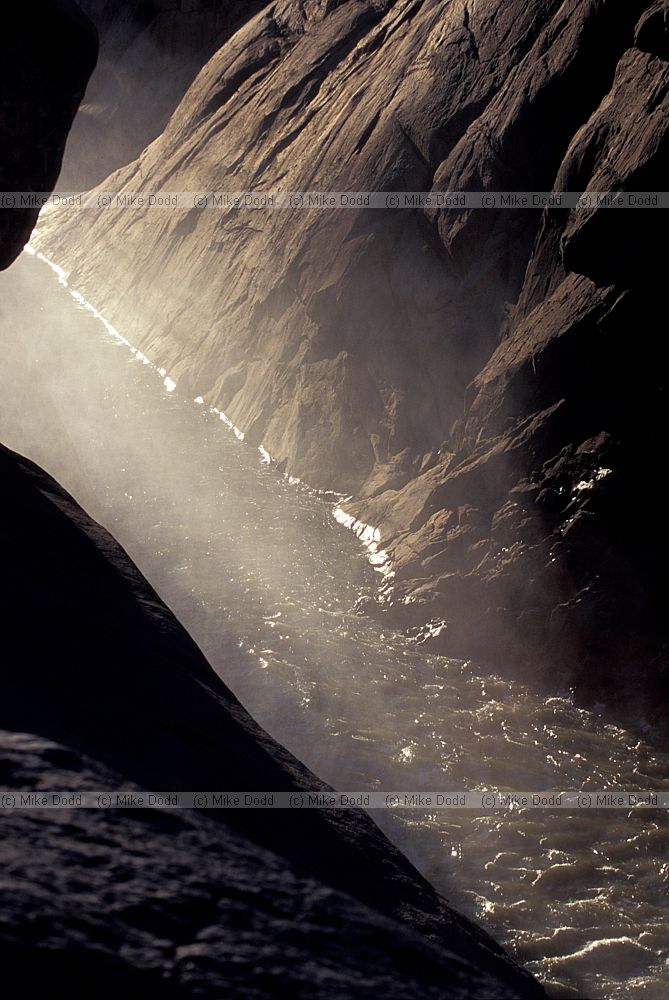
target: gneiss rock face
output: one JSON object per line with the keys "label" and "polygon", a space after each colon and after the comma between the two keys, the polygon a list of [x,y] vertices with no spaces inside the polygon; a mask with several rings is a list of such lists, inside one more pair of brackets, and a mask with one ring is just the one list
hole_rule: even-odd
{"label": "gneiss rock face", "polygon": [[[412,212],[193,210],[188,213],[113,210],[86,220],[87,238],[77,247],[71,237],[82,229],[76,216],[61,216],[47,250],[74,267],[74,279],[125,334],[160,359],[183,387],[221,407],[256,442],[306,480],[357,492],[368,477],[406,481],[424,448],[439,444],[462,409],[462,391],[493,348],[502,291],[491,260],[466,282],[443,262],[443,249],[428,221]],[[337,5],[281,3],[258,15],[218,51],[199,75],[162,136],[137,161],[104,182],[117,190],[241,190],[252,188],[299,190],[429,189],[437,165],[531,47],[543,3],[523,4],[520,12],[504,4],[482,23],[476,58],[462,4],[349,1]]]}
{"label": "gneiss rock face", "polygon": [[[660,588],[667,556],[662,498],[656,488],[659,455],[651,431],[661,419],[665,346],[653,339],[662,284],[654,241],[663,215],[646,210],[388,211],[197,211],[185,213],[115,209],[87,221],[85,239],[77,216],[54,215],[55,231],[45,230],[44,248],[127,337],[168,369],[186,395],[202,394],[295,475],[357,495],[351,512],[379,528],[397,569],[392,596],[409,626],[433,617],[444,623],[437,640],[446,651],[515,663],[559,683],[577,681],[593,697],[666,718]],[[159,140],[106,184],[121,190],[354,189],[462,190],[641,189],[662,187],[667,168],[666,5],[639,0],[447,3],[426,0],[353,0],[305,5],[285,0],[254,18],[214,55],[192,86]]]}
{"label": "gneiss rock face", "polygon": [[37,220],[39,207],[21,207],[21,199],[11,197],[22,192],[51,192],[60,170],[66,138],[96,59],[97,41],[94,29],[72,0],[23,0],[2,6],[2,59],[0,63],[0,134],[2,141],[0,152],[0,269],[7,267],[21,251]]}
{"label": "gneiss rock face", "polygon": [[[22,815],[3,825],[3,871],[7,890],[31,882],[7,897],[8,924],[0,922],[0,953],[20,985],[42,986],[39,974],[72,976],[80,991],[101,980],[131,990],[131,996],[221,996],[225,986],[251,996],[284,995],[286,969],[268,943],[291,956],[291,980],[309,995],[373,995],[376,988],[397,997],[542,997],[543,991],[482,931],[445,904],[363,812],[256,810],[216,811],[203,816],[77,814],[70,817]],[[128,778],[145,790],[322,790],[326,787],[254,723],[113,539],[89,518],[57,484],[30,462],[1,450],[0,539],[3,551],[2,603],[5,613],[5,660],[0,681],[0,727],[55,738],[61,750],[4,737],[2,783],[14,789],[123,787]],[[383,949],[395,955],[389,967],[372,969]],[[45,935],[30,929],[29,911],[38,911]],[[60,873],[52,883],[40,874],[46,869]],[[329,982],[339,961],[340,984]],[[101,761],[114,775],[82,756]],[[396,968],[411,970],[395,979]]]}
{"label": "gneiss rock face", "polygon": [[[447,454],[390,505],[396,526],[403,509],[412,531],[396,536],[401,569],[398,592],[423,598],[436,616],[443,607],[449,625],[439,636],[440,647],[525,662],[531,672],[547,664],[555,684],[575,683],[582,695],[609,703],[630,719],[645,714],[666,726],[666,628],[662,596],[667,547],[663,530],[662,460],[652,428],[663,425],[665,405],[666,344],[662,334],[661,212],[648,209],[618,211],[595,207],[544,213],[516,308],[511,311],[502,341],[468,391],[466,414],[450,435]],[[555,177],[555,190],[643,191],[663,190],[669,164],[669,66],[652,52],[632,47],[620,56],[608,93],[569,143]],[[474,641],[467,625],[480,622]]]}

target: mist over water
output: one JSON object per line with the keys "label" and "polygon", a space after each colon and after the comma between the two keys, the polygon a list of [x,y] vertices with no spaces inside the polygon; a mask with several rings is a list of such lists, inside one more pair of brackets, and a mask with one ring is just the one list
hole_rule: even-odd
{"label": "mist over water", "polygon": [[[0,280],[0,441],[32,458],[57,478],[119,541],[200,645],[210,662],[261,725],[328,782],[342,790],[606,789],[669,790],[669,757],[604,718],[579,709],[566,697],[551,697],[477,670],[475,665],[421,653],[403,637],[354,612],[355,601],[380,582],[357,539],[333,518],[334,499],[288,482],[226,428],[217,415],[165,388],[164,379],[76,302],[44,263],[26,255]],[[669,989],[667,910],[669,827],[664,813],[515,811],[508,813],[373,813],[373,818],[450,901],[483,923],[558,996],[661,1000]]]}

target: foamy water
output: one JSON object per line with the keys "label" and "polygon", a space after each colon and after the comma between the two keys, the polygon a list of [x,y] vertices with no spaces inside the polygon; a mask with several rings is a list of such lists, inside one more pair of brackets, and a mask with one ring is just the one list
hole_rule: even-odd
{"label": "foamy water", "polygon": [[[40,261],[24,256],[0,281],[0,338],[3,352],[0,439],[43,465],[112,531],[199,643],[210,661],[261,724],[323,778],[341,789],[669,790],[669,759],[636,736],[571,703],[478,671],[475,665],[421,653],[402,636],[353,611],[357,600],[380,584],[379,568],[391,573],[374,527],[349,523],[337,497],[320,495],[280,475],[223,415],[179,394],[178,380],[130,346],[119,332]],[[663,999],[669,991],[667,910],[669,825],[661,812],[514,810],[507,813],[374,813],[374,818],[448,899],[483,923],[558,996]]]}

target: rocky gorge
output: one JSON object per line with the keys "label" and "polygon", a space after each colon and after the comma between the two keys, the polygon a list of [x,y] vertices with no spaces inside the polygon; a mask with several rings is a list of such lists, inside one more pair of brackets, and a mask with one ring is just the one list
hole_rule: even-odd
{"label": "rocky gorge", "polygon": [[[110,208],[100,213],[52,212],[42,216],[37,245],[131,342],[168,371],[182,393],[218,407],[289,474],[348,495],[347,514],[378,529],[395,572],[369,610],[400,624],[425,645],[456,656],[475,657],[554,688],[573,687],[586,703],[603,702],[624,718],[666,726],[667,637],[661,584],[666,556],[660,454],[654,434],[663,417],[665,347],[661,332],[661,211],[613,210],[596,205],[564,208],[291,210]],[[667,7],[663,0],[532,0],[522,3],[452,0],[281,0],[253,14],[211,54],[157,139],[101,185],[116,192],[187,191],[660,191],[667,171]]]}
{"label": "rocky gorge", "polygon": [[[242,783],[250,790],[324,789],[324,785],[256,725],[121,548],[42,468],[0,447],[3,639],[4,649],[0,681],[0,779],[3,794],[0,941],[3,986],[10,996],[128,998],[315,996],[540,998],[544,991],[486,933],[446,904],[363,812],[276,813],[270,825],[255,811],[219,814],[75,810],[10,812],[13,793],[71,792],[94,787],[173,789],[176,785],[224,787]],[[0,44],[2,73],[0,177],[4,191],[46,191],[56,182],[67,132],[96,58],[95,33],[71,0],[42,0],[11,9]],[[9,208],[0,217],[0,245],[3,267],[17,258],[37,215]]]}

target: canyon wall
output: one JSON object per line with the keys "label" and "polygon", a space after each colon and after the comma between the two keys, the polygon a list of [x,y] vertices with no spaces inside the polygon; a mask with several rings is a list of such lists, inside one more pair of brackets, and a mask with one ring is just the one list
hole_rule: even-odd
{"label": "canyon wall", "polygon": [[[128,209],[115,205],[102,212],[44,214],[39,247],[72,273],[71,280],[132,342],[171,373],[185,397],[199,395],[228,414],[253,444],[263,444],[281,468],[311,483],[351,494],[348,512],[379,527],[396,572],[374,609],[411,630],[417,640],[454,655],[479,658],[608,704],[630,718],[666,723],[667,638],[660,581],[667,557],[656,433],[663,412],[665,352],[660,323],[660,211],[603,209],[387,210]],[[667,7],[664,0],[513,0],[321,0],[279,0],[249,20],[204,66],[160,137],[103,185],[119,192],[273,190],[497,191],[650,190],[661,186],[667,170]]]}
{"label": "canyon wall", "polygon": [[[2,551],[3,658],[0,673],[0,779],[3,809],[0,878],[0,953],[3,987],[12,996],[146,1000],[206,997],[338,996],[412,998],[539,998],[545,994],[484,932],[449,907],[362,812],[286,811],[269,816],[262,810],[176,813],[172,811],[10,810],[22,793],[115,789],[287,790],[325,787],[254,723],[118,545],[41,468],[0,446],[0,544]],[[95,59],[96,41],[90,25],[67,0],[25,4],[11,13],[0,41],[4,89],[0,117],[0,177],[5,190],[45,189],[54,182],[70,122]],[[6,212],[1,218],[0,259],[5,266],[18,255],[35,218],[25,211]]]}

